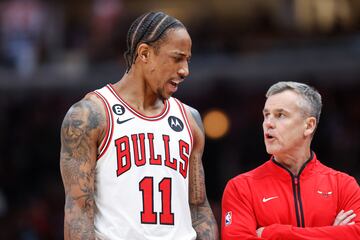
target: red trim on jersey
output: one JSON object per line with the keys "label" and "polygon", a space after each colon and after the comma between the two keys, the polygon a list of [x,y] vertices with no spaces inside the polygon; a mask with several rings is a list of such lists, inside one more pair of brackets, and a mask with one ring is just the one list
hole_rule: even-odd
{"label": "red trim on jersey", "polygon": [[113,134],[113,128],[114,130],[113,123],[113,117],[110,109],[110,105],[102,94],[97,91],[94,91],[95,95],[96,96],[101,100],[105,107],[106,118],[107,122],[106,135],[101,145],[98,150],[99,151],[99,155],[97,158],[98,161],[101,158],[108,148],[109,144]]}
{"label": "red trim on jersey", "polygon": [[144,120],[151,121],[157,121],[163,119],[169,111],[170,109],[170,105],[168,101],[169,100],[165,100],[164,105],[162,112],[154,116],[146,116],[133,108],[128,104],[117,94],[112,85],[113,84],[109,84],[106,86],[110,91],[121,103],[125,105],[125,107],[129,110],[134,114],[140,118]]}
{"label": "red trim on jersey", "polygon": [[193,146],[193,137],[190,126],[188,117],[184,106],[183,103],[178,100],[179,99],[173,98],[175,100],[179,107],[182,115],[185,121],[185,124],[189,133],[191,141],[191,150]]}

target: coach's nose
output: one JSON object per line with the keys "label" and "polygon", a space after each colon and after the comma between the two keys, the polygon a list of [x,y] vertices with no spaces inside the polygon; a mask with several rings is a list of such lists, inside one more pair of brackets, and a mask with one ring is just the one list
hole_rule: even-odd
{"label": "coach's nose", "polygon": [[263,121],[263,126],[264,130],[268,129],[272,129],[274,128],[274,124],[273,117],[269,115],[270,116],[266,116]]}

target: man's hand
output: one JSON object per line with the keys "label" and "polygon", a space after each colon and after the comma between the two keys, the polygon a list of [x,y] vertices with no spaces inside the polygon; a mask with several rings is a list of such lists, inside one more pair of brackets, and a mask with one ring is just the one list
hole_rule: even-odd
{"label": "man's hand", "polygon": [[261,238],[262,233],[264,229],[264,227],[261,227],[257,229],[256,232],[257,233],[257,237]]}
{"label": "man's hand", "polygon": [[352,221],[351,220],[356,217],[356,214],[352,212],[354,211],[352,210],[350,210],[346,212],[343,210],[341,210],[338,214],[334,221],[333,226],[344,225],[351,225],[356,223]]}
{"label": "man's hand", "polygon": [[[356,223],[350,220],[354,219],[356,216],[356,215],[353,210],[350,210],[346,212],[343,210],[341,210],[338,214],[334,221],[333,226],[348,225],[352,225]],[[257,236],[257,237],[261,238],[264,228],[265,227],[261,227],[256,230]]]}

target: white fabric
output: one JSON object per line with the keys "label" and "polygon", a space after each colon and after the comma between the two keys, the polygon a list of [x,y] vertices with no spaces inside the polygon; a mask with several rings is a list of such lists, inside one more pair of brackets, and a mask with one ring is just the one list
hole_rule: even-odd
{"label": "white fabric", "polygon": [[[190,210],[188,202],[188,167],[181,172],[179,168],[183,168],[190,155],[192,146],[192,138],[187,120],[182,111],[178,101],[173,98],[166,100],[165,109],[159,116],[147,117],[138,113],[124,102],[114,91],[110,84],[95,92],[99,97],[103,97],[109,105],[108,112],[113,116],[109,118],[114,131],[109,137],[108,145],[99,150],[100,157],[96,163],[95,196],[96,209],[95,216],[95,228],[98,239],[109,239],[142,240],[148,239],[157,240],[172,239],[191,240],[196,238],[196,233],[192,226]],[[153,205],[153,210],[157,220],[153,223],[141,223],[141,213],[143,209],[143,196],[152,189],[152,197],[144,200]],[[167,196],[171,197],[171,212],[175,218],[173,224],[160,224],[160,216],[164,205],[170,206],[163,202]],[[140,145],[140,134],[144,135],[145,157],[145,164],[141,166],[136,166],[133,140],[134,136],[138,138],[139,159],[142,159]],[[118,160],[118,156],[125,152],[127,137],[131,167],[126,171],[118,175],[119,164],[125,165],[126,157]],[[163,136],[169,136],[169,150],[170,162],[177,161],[176,170],[165,165],[166,152]],[[160,165],[151,165],[149,161],[151,154],[149,137],[153,133],[154,158],[161,157]],[[120,104],[125,112],[113,110],[114,104]],[[183,123],[183,129],[178,132],[170,128],[171,123],[175,129]],[[169,120],[169,116],[176,117]],[[120,145],[119,138],[123,141]],[[118,105],[117,110],[122,109]],[[127,120],[126,122],[116,123],[122,121]],[[172,186],[167,189],[168,184]],[[177,122],[176,118],[182,122]],[[139,184],[143,180],[143,185]]]}

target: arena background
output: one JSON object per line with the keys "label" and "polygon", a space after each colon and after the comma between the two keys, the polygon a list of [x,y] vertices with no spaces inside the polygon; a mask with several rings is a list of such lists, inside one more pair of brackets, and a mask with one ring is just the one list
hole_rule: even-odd
{"label": "arena background", "polygon": [[62,120],[68,108],[87,93],[109,82],[114,83],[120,79],[124,72],[124,61],[122,57],[127,30],[133,20],[142,13],[152,10],[161,10],[180,19],[188,28],[193,40],[193,54],[189,76],[176,94],[182,101],[198,109],[206,123],[207,138],[203,160],[205,169],[208,197],[219,222],[221,197],[226,182],[236,175],[259,165],[269,158],[265,151],[262,135],[262,110],[265,99],[264,94],[270,85],[278,81],[301,81],[316,87],[322,95],[324,105],[319,127],[314,139],[313,148],[322,162],[330,166],[348,173],[360,180],[359,144],[360,138],[359,124],[360,120],[360,0],[223,0],[171,1],[122,0],[79,0],[75,1],[5,0],[0,3],[0,239],[34,240],[41,239],[62,239],[64,196],[59,167],[60,138],[59,133]]}

